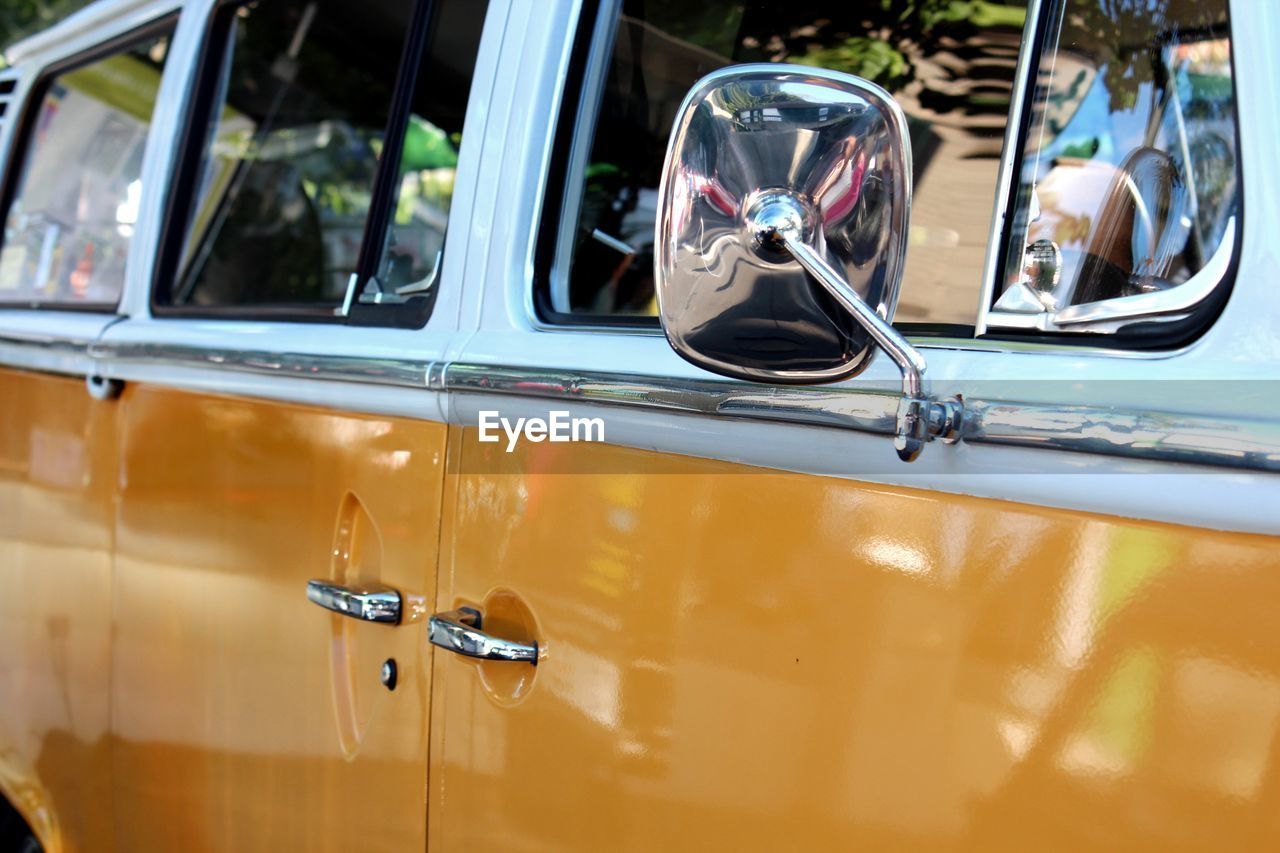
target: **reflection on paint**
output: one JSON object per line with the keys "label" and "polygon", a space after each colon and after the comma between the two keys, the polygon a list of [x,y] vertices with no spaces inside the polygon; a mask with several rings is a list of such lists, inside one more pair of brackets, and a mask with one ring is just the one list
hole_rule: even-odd
{"label": "reflection on paint", "polygon": [[930,565],[927,555],[917,548],[894,539],[883,537],[874,537],[859,545],[857,551],[860,557],[869,563],[882,569],[908,575],[927,576],[930,572]]}
{"label": "reflection on paint", "polygon": [[1228,661],[1204,657],[1192,657],[1177,662],[1170,676],[1170,713],[1176,714],[1180,730],[1176,739],[1159,758],[1159,770],[1170,775],[1178,784],[1245,805],[1258,800],[1269,777],[1275,779],[1277,732],[1280,728],[1280,678],[1273,672],[1245,669]]}
{"label": "reflection on paint", "polygon": [[615,730],[620,727],[622,698],[622,676],[618,667],[607,659],[564,641],[555,644],[553,658],[542,668],[548,689],[590,721],[606,729]]}
{"label": "reflection on paint", "polygon": [[88,486],[89,472],[87,464],[85,440],[80,433],[52,430],[37,425],[32,428],[30,435],[29,467],[31,479],[35,482],[61,489],[76,489]]}
{"label": "reflection on paint", "polygon": [[[489,457],[462,429],[452,439],[463,460],[446,528],[440,597],[477,600],[494,587],[517,591],[535,614],[548,653],[533,689],[517,708],[488,702],[470,667],[436,663],[442,689],[433,696],[432,845],[439,849],[597,850],[605,838],[620,849],[1163,850],[1210,838],[1213,850],[1273,848],[1280,705],[1280,640],[1270,628],[1280,591],[1280,551],[1273,540],[778,472],[601,445],[575,445],[561,464],[599,473],[547,475],[533,452]],[[501,764],[483,763],[469,745],[502,738]],[[494,801],[522,803],[493,821]],[[521,515],[517,496],[526,487],[531,500]]]}
{"label": "reflection on paint", "polygon": [[1134,649],[1125,653],[1117,662],[1103,684],[1081,729],[1068,739],[1062,751],[1061,765],[1066,772],[1085,775],[1118,776],[1128,775],[1143,758],[1152,741],[1156,693],[1159,684],[1160,666],[1154,650]]}

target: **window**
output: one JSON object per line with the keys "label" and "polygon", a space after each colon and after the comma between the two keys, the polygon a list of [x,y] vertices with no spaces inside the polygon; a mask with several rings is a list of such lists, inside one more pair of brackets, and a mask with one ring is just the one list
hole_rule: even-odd
{"label": "window", "polygon": [[1057,4],[1045,20],[1009,238],[988,324],[993,329],[1028,329],[1043,332],[1125,332],[1169,344],[1188,327],[1226,281],[1240,207],[1230,33],[1226,0],[1068,0]]}
{"label": "window", "polygon": [[564,197],[550,202],[562,228],[547,227],[548,244],[540,248],[538,300],[542,315],[559,322],[623,322],[653,324],[652,238],[660,173],[674,113],[692,85],[702,76],[725,65],[748,62],[782,62],[815,65],[872,79],[892,92],[907,114],[914,157],[914,191],[910,242],[897,318],[899,323],[974,327],[982,301],[983,267],[989,239],[1003,141],[1027,7],[1025,0],[874,2],[851,3],[846,0],[795,0],[791,2],[675,2],[671,0],[625,0],[602,4],[579,111],[563,123],[578,133],[569,148]]}
{"label": "window", "polygon": [[176,199],[190,198],[189,208],[173,212],[182,239],[169,241],[172,255],[161,267],[156,296],[157,309],[214,314],[225,312],[408,325],[424,324],[433,304],[468,96],[487,4],[462,0],[422,0],[370,5],[349,0],[267,0],[226,8],[210,50],[221,70],[204,102],[198,137],[204,148],[180,177]]}
{"label": "window", "polygon": [[169,44],[169,34],[145,37],[102,58],[58,72],[37,85],[16,161],[20,163],[4,225],[3,246],[0,250],[0,303],[11,304],[114,308],[122,292],[126,258],[136,222],[142,190],[142,159]]}
{"label": "window", "polygon": [[487,2],[440,2],[416,79],[427,83],[414,88],[401,155],[393,175],[391,215],[376,249],[379,254],[372,286],[366,284],[363,295],[366,300],[420,293],[434,294],[434,284],[439,274],[467,102]]}

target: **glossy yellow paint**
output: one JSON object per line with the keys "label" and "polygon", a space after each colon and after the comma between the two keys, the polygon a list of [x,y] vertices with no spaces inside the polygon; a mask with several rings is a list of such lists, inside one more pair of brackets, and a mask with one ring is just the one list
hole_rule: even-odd
{"label": "glossy yellow paint", "polygon": [[[436,569],[446,429],[443,424],[341,413],[285,404],[221,398],[132,383],[119,402],[121,446],[113,690],[113,764],[117,842],[121,850],[422,850],[424,846],[430,648],[424,631]],[[407,618],[398,626],[359,623],[328,613],[305,599],[305,584],[312,577],[383,582],[402,591]],[[400,684],[390,693],[379,682],[379,665],[389,657],[397,661]]]}
{"label": "glossy yellow paint", "polygon": [[451,434],[439,598],[442,607],[478,603],[503,590],[527,604],[545,652],[527,691],[514,703],[487,690],[479,667],[444,653],[436,655],[433,703],[430,850],[1037,850],[1273,850],[1280,846],[1280,676],[1280,548],[1275,540],[786,473],[599,445],[522,444],[512,455],[457,428]]}
{"label": "glossy yellow paint", "polygon": [[[787,849],[1074,850],[1274,850],[1280,835],[1280,645],[1272,614],[1280,594],[1280,549],[1274,539],[1118,519],[593,445],[522,444],[513,454],[442,425],[131,385],[117,402],[93,402],[77,379],[0,370],[0,578],[0,788],[21,807],[49,850],[253,849],[524,850]],[[474,664],[426,645],[425,615],[463,603],[482,607],[488,630],[543,644],[541,665]],[[305,601],[305,580],[324,576],[389,583],[406,593],[407,623],[394,628],[340,620]],[[400,665],[395,693],[378,684],[378,665],[389,656]],[[445,495],[440,574],[435,576],[442,487]]]}
{"label": "glossy yellow paint", "polygon": [[0,790],[21,811],[49,852],[110,849],[109,716],[111,559],[115,442],[115,408],[88,396],[83,380],[0,368],[0,614]]}

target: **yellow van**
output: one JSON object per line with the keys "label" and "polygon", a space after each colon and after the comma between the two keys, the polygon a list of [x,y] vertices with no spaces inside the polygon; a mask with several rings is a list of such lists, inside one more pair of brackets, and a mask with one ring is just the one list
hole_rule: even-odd
{"label": "yellow van", "polygon": [[1280,7],[1266,0],[839,0],[101,0],[7,50],[0,98],[0,850],[38,851],[1280,850],[1280,207]]}

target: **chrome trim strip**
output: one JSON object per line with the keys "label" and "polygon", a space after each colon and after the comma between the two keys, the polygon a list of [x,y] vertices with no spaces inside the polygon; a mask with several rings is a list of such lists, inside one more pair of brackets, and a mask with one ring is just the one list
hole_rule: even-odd
{"label": "chrome trim strip", "polygon": [[441,362],[433,362],[428,365],[426,382],[428,389],[435,392],[441,392],[445,390],[444,381],[444,375],[445,363]]}
{"label": "chrome trim strip", "polygon": [[[966,399],[960,438],[966,442],[1076,452],[1166,462],[1186,463],[1238,469],[1280,472],[1280,422],[1238,418],[1217,419],[1179,413],[1137,412],[1090,406],[1056,406]],[[444,387],[450,392],[504,394],[638,407],[700,415],[713,415],[845,428],[892,437],[900,393],[891,391],[759,386],[739,382],[670,380],[625,374],[587,373],[451,363],[445,366]]]}
{"label": "chrome trim strip", "polygon": [[1122,411],[1094,407],[1042,406],[1019,403],[990,403],[967,401],[963,437],[970,442],[1056,450],[1139,459],[1261,471],[1280,472],[1280,422],[1257,419],[1219,419],[1175,413]]}
{"label": "chrome trim strip", "polygon": [[0,345],[14,345],[34,348],[46,351],[50,351],[75,355],[86,355],[88,347],[93,343],[91,338],[77,338],[36,333],[25,333],[10,329],[0,331]]}
{"label": "chrome trim strip", "polygon": [[1021,47],[1015,70],[1010,115],[1002,150],[994,207],[984,264],[980,299],[975,327],[975,337],[987,334],[987,316],[994,299],[996,284],[1003,262],[1000,256],[1001,239],[1007,228],[1007,218],[1012,207],[1012,189],[1015,170],[1020,159],[1017,143],[1022,129],[1025,103],[1028,94],[1030,70],[1035,58],[1036,40],[1044,0],[1029,0]]}
{"label": "chrome trim strip", "polygon": [[93,363],[88,354],[88,349],[92,343],[91,339],[18,332],[11,329],[0,331],[0,368],[26,369],[61,375],[84,377],[92,373]]}
{"label": "chrome trim strip", "polygon": [[[286,377],[400,387],[438,392],[485,393],[625,406],[694,415],[727,417],[849,429],[892,437],[901,393],[894,390],[770,386],[719,380],[690,380],[604,372],[577,373],[564,370],[291,353],[287,354],[148,344],[95,344],[63,338],[0,332],[0,345],[12,343],[60,355],[87,356],[86,365],[106,359],[180,368],[205,368]],[[1111,407],[1050,405],[966,398],[961,437],[965,442],[1052,450],[1235,469],[1280,472],[1280,421],[1257,418],[1215,418],[1183,413],[1128,411]]]}
{"label": "chrome trim strip", "polygon": [[838,391],[759,385],[722,380],[673,380],[618,373],[573,373],[565,371],[451,363],[445,366],[444,387],[448,392],[501,394],[640,407],[696,415],[721,415],[849,428],[887,435],[894,434],[899,393],[895,391]]}
{"label": "chrome trim strip", "polygon": [[427,389],[434,363],[414,360],[297,353],[278,353],[261,350],[234,350],[172,345],[129,343],[125,344],[96,344],[90,347],[89,354],[96,360],[113,360],[123,362],[137,362],[182,368],[218,368],[267,375]]}

